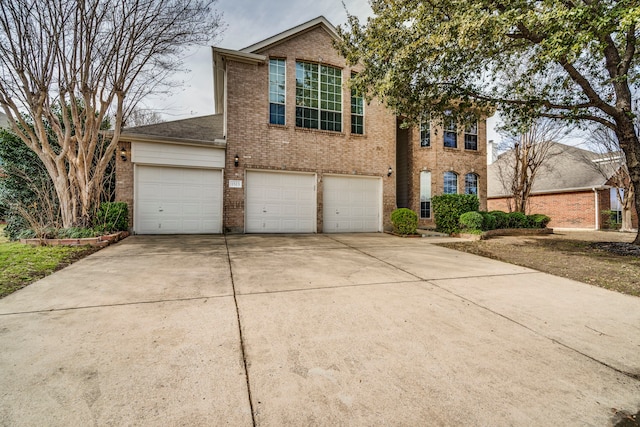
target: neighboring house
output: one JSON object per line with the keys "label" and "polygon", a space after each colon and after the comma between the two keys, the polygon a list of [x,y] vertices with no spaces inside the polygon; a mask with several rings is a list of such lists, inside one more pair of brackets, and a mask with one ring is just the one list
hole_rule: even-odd
{"label": "neighboring house", "polygon": [[[603,229],[609,227],[609,218],[605,211],[617,211],[621,209],[617,199],[611,178],[616,171],[613,167],[603,172],[603,168],[598,169],[597,165],[605,160],[602,155],[572,146],[555,143],[550,149],[548,158],[541,166],[536,178],[529,198],[528,213],[539,213],[547,215],[552,219],[549,226],[553,228],[582,229]],[[509,152],[505,152],[493,163],[488,168],[488,210],[497,210],[510,211],[508,193],[500,173],[501,168],[506,168],[511,157]],[[637,227],[637,216],[634,215],[633,224]]]}
{"label": "neighboring house", "polygon": [[390,228],[390,214],[397,207],[409,207],[420,214],[422,227],[433,224],[430,195],[445,192],[473,192],[480,196],[482,206],[486,206],[486,124],[484,120],[474,125],[423,123],[420,128],[401,129],[395,115],[378,101],[367,102],[348,88],[348,79],[360,69],[349,67],[333,46],[337,31],[325,18],[320,17],[241,50],[213,48],[216,115],[145,126],[123,130],[117,164],[117,199],[129,202],[133,215],[132,228],[135,233],[216,233],[225,232],[258,233],[375,232]]}

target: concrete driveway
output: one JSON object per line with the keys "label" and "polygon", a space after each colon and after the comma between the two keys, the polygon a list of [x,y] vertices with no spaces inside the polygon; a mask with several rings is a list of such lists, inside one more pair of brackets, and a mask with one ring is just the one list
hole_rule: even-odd
{"label": "concrete driveway", "polygon": [[434,239],[402,239],[382,234],[355,235],[130,237],[32,285],[0,301],[0,425],[8,426],[165,425],[169,426],[396,425],[610,425],[619,411],[640,411],[640,299],[530,270],[434,246]]}

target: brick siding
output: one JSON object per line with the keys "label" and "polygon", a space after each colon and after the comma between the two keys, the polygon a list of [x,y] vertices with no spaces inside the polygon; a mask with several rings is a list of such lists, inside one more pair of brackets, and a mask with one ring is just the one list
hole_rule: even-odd
{"label": "brick siding", "polygon": [[[134,207],[133,199],[134,193],[134,180],[133,171],[134,167],[131,161],[131,143],[126,141],[121,141],[116,151],[116,201],[126,202],[128,204],[129,216],[129,228],[133,229]],[[122,160],[120,153],[121,149],[125,149],[127,159],[126,161]]]}
{"label": "brick siding", "polygon": [[[232,61],[227,62],[227,126],[226,179],[244,179],[246,169],[296,171],[317,173],[319,180],[317,190],[317,230],[322,231],[323,193],[322,178],[324,174],[339,174],[383,177],[383,221],[386,228],[390,227],[390,214],[395,208],[395,176],[387,177],[388,168],[395,165],[395,116],[381,104],[375,101],[365,107],[365,135],[352,135],[350,131],[350,91],[346,82],[351,73],[344,60],[332,46],[332,38],[323,28],[316,28],[261,52],[268,57],[286,59],[286,113],[284,126],[269,125],[268,64],[255,65]],[[297,60],[320,63],[342,69],[343,88],[342,93],[342,132],[334,132],[295,128],[295,66]],[[244,189],[230,188],[225,184],[224,193],[224,232],[244,232],[244,210],[245,196]],[[236,153],[240,157],[239,167],[233,166]]]}
{"label": "brick siding", "polygon": [[[429,147],[420,147],[420,132],[416,126],[409,131],[409,149],[408,160],[410,173],[409,182],[409,208],[420,214],[420,171],[431,171],[431,196],[443,194],[444,188],[444,172],[449,171],[456,173],[458,177],[458,194],[465,194],[465,174],[472,173],[478,174],[478,194],[481,210],[486,209],[487,199],[486,128],[486,119],[478,121],[478,150],[465,150],[464,145],[464,126],[458,126],[457,148],[444,147],[444,136],[442,126],[433,122],[431,126],[431,142]],[[433,206],[432,207],[432,219],[419,219],[419,227],[434,227]]]}
{"label": "brick siding", "polygon": [[[538,213],[548,215],[551,219],[548,226],[552,228],[564,228],[595,229],[596,225],[595,198],[593,191],[582,191],[580,192],[573,192],[537,195],[530,196],[528,213]],[[606,217],[601,211],[610,209],[609,189],[598,191],[600,217],[599,222],[600,228],[604,228]],[[488,210],[500,210],[508,212],[509,208],[506,198],[493,198],[488,200]]]}

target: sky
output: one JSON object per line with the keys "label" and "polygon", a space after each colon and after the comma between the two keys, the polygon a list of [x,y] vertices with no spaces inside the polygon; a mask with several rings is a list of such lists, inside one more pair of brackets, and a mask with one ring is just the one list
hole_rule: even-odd
{"label": "sky", "polygon": [[[301,1],[273,0],[218,0],[215,9],[222,13],[225,29],[219,37],[212,42],[214,46],[230,49],[241,49],[322,15],[337,27],[347,22],[347,10],[362,21],[373,14],[367,0],[305,0]],[[190,72],[177,74],[174,78],[183,83],[180,87],[173,89],[170,96],[147,97],[144,107],[160,113],[166,121],[206,115],[214,113],[213,80],[211,46],[203,46],[192,50],[184,60],[184,65]],[[488,139],[498,140],[499,136],[493,130],[495,116],[489,123]]]}

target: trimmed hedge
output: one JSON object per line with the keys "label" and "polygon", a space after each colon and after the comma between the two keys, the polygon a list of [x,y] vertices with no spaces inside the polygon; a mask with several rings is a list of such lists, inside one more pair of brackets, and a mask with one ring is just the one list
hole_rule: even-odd
{"label": "trimmed hedge", "polygon": [[413,211],[409,209],[405,208],[400,208],[395,210],[391,214],[391,220],[394,230],[395,234],[405,235],[409,235],[416,234],[416,231],[418,223],[418,219],[417,214]]}
{"label": "trimmed hedge", "polygon": [[483,219],[482,230],[486,231],[496,229],[496,227],[497,221],[495,216],[491,213],[484,211],[483,211],[478,212],[482,215]]}
{"label": "trimmed hedge", "polygon": [[472,230],[482,230],[483,228],[484,219],[483,215],[479,212],[475,211],[471,211],[462,214],[459,221],[460,225],[465,229]]}
{"label": "trimmed hedge", "polygon": [[472,211],[478,211],[479,207],[479,200],[476,195],[458,194],[435,195],[432,199],[436,228],[438,231],[450,234],[455,233],[459,231],[459,221],[462,214]]}
{"label": "trimmed hedge", "polygon": [[494,216],[495,220],[496,220],[495,229],[500,229],[509,228],[508,225],[508,214],[502,211],[491,211],[490,214]]}
{"label": "trimmed hedge", "polygon": [[524,213],[520,212],[509,212],[508,215],[508,228],[529,228],[529,222],[527,217]]}
{"label": "trimmed hedge", "polygon": [[531,214],[533,215],[528,215],[529,223],[531,227],[536,228],[546,228],[548,224],[551,220],[551,218],[545,215],[541,214]]}

